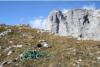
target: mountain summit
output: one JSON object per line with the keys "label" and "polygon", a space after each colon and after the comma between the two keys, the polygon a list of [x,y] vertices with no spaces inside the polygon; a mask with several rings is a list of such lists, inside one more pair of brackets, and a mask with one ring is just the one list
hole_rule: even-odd
{"label": "mountain summit", "polygon": [[56,34],[64,36],[71,36],[84,39],[87,39],[100,40],[100,11],[99,9],[97,10],[79,9],[71,9],[73,10],[69,10],[63,13],[62,11],[57,10],[53,10],[49,15],[47,19],[46,26],[46,28],[44,29],[48,30],[53,33]]}

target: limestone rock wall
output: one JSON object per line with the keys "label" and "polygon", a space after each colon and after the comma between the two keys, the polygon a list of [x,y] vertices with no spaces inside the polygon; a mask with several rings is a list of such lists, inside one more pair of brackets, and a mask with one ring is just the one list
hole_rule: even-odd
{"label": "limestone rock wall", "polygon": [[91,39],[100,40],[100,10],[98,9],[99,10],[95,10],[79,9],[72,9],[74,10],[69,10],[65,13],[62,12],[57,10],[52,11],[49,15],[47,19],[47,21],[45,25],[46,25],[45,29],[55,34],[61,35],[64,36],[70,36],[86,39]]}

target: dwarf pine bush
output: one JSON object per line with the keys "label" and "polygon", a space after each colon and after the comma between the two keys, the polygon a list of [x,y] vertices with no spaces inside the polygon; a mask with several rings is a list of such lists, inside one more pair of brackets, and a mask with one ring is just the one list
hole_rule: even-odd
{"label": "dwarf pine bush", "polygon": [[42,51],[34,50],[26,50],[28,51],[24,51],[22,54],[21,60],[26,60],[37,59],[42,58],[47,56],[47,53]]}

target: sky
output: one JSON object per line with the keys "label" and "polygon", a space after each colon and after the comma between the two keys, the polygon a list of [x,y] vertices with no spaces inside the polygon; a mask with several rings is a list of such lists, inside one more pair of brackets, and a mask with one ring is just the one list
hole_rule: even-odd
{"label": "sky", "polygon": [[42,28],[44,28],[44,23],[47,17],[52,10],[59,10],[64,11],[68,9],[84,8],[99,9],[100,7],[100,2],[98,1],[0,1],[0,24],[14,25],[17,24],[29,24],[33,27]]}

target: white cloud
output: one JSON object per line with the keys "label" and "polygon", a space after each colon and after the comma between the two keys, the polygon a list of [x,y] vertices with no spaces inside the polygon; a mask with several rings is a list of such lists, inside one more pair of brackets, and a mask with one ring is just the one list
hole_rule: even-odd
{"label": "white cloud", "polygon": [[67,13],[68,11],[68,9],[64,9],[63,8],[62,13]]}
{"label": "white cloud", "polygon": [[[89,10],[92,9],[90,10],[95,10],[96,8],[96,4],[94,3],[89,3],[88,5],[84,5],[80,8]],[[64,9],[66,8],[62,9],[62,13],[66,13],[71,9]]]}
{"label": "white cloud", "polygon": [[44,29],[45,27],[45,25],[46,19],[42,16],[36,18],[33,18],[32,22],[31,20],[30,22],[30,26],[34,28]]}
{"label": "white cloud", "polygon": [[95,10],[96,8],[96,7],[95,3],[90,3],[89,5],[85,5],[81,8],[86,9],[91,10],[89,9]]}

